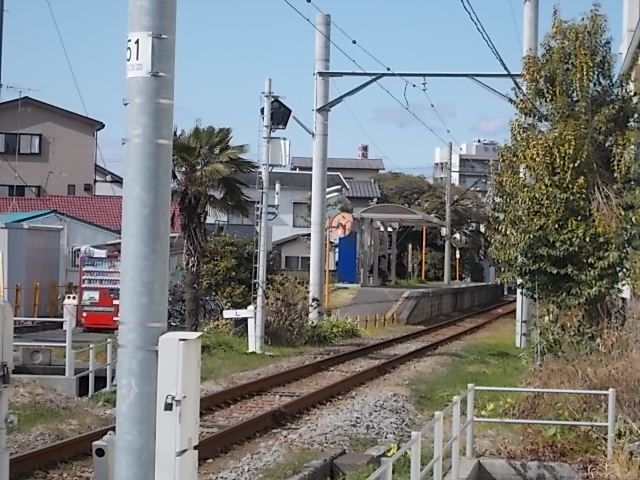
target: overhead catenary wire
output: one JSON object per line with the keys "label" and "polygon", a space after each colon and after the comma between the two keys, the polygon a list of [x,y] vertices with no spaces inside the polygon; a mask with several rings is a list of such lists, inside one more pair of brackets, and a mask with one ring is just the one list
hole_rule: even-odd
{"label": "overhead catenary wire", "polygon": [[[447,142],[434,128],[429,125],[421,118],[409,107],[404,104],[401,100],[377,80],[376,84],[389,96],[414,118],[434,136],[443,143],[446,144]],[[327,39],[332,45],[358,68],[363,72],[367,71],[363,66],[334,41],[328,37]],[[290,0],[282,0],[303,19],[308,23],[318,32],[324,35],[308,17],[292,4]]]}
{"label": "overhead catenary wire", "polygon": [[[68,68],[72,77],[74,85],[84,112],[85,116],[89,117],[89,113],[76,74],[63,38],[62,33],[53,10],[50,0],[45,0],[55,29],[58,37],[58,39],[64,54]],[[96,147],[98,155],[103,167],[108,170],[99,144],[96,137]],[[113,195],[116,195],[114,186],[110,181],[109,183]]]}
{"label": "overhead catenary wire", "polygon": [[520,95],[527,100],[538,114],[544,119],[544,115],[533,101],[527,94],[507,65],[491,38],[489,34],[482,23],[473,6],[469,0],[460,0],[460,2],[474,26],[488,47],[503,69],[507,74],[513,83],[515,88]]}
{"label": "overhead catenary wire", "polygon": [[517,23],[515,13],[513,7],[512,0],[506,0],[506,3],[507,1],[509,7],[512,20],[515,34],[519,45],[521,50],[522,50],[522,41],[520,32]]}
{"label": "overhead catenary wire", "polygon": [[[406,107],[410,107],[406,92],[408,87],[410,87],[421,90],[425,95],[427,99],[429,107],[434,111],[434,113],[444,128],[446,132],[451,138],[455,144],[459,145],[460,144],[454,136],[435,104],[426,91],[426,79],[423,83],[423,87],[421,88],[417,85],[401,75],[397,73],[388,65],[366,48],[344,29],[342,28],[332,19],[331,24],[341,33],[366,55],[388,72],[401,79],[405,83],[404,94],[403,92]],[[324,14],[325,12],[316,4],[311,0],[307,0],[318,12]]]}

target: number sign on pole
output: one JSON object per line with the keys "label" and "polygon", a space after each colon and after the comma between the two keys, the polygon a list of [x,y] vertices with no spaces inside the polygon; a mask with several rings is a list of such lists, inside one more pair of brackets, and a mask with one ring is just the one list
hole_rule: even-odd
{"label": "number sign on pole", "polygon": [[126,60],[127,70],[127,77],[147,77],[152,75],[152,52],[153,38],[151,32],[131,32],[128,37],[127,42]]}

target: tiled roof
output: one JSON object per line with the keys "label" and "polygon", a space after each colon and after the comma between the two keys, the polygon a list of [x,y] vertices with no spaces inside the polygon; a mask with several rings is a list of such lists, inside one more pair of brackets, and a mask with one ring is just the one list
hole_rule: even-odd
{"label": "tiled roof", "polygon": [[[382,159],[337,158],[327,158],[327,169],[350,169],[379,170],[384,170],[384,164]],[[312,157],[292,157],[291,162],[291,167],[294,169],[298,168],[305,169],[312,169]]]}
{"label": "tiled roof", "polygon": [[[279,181],[282,188],[298,188],[311,190],[312,176],[310,172],[301,172],[277,170],[273,170],[269,175],[269,183],[272,189],[274,184]],[[327,173],[327,188],[337,186],[348,187],[341,175],[337,173]],[[256,173],[252,174],[240,174],[236,177],[251,188],[254,188],[256,184]]]}
{"label": "tiled roof", "polygon": [[348,180],[349,188],[346,192],[346,196],[349,198],[380,198],[381,194],[380,192],[379,185],[375,181],[359,180]]}
{"label": "tiled roof", "polygon": [[[122,226],[122,196],[71,196],[51,195],[40,197],[0,197],[0,213],[21,212],[29,212],[47,210],[55,210],[62,213],[113,231],[120,231]],[[172,206],[172,212],[177,207]]]}

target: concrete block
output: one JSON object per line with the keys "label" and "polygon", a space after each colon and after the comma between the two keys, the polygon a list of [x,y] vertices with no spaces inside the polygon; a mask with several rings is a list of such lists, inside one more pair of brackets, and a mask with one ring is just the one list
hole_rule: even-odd
{"label": "concrete block", "polygon": [[288,478],[287,480],[324,480],[331,477],[332,464],[334,460],[345,453],[345,449],[334,449],[322,453],[322,455],[317,459],[311,461],[304,465],[301,472]]}
{"label": "concrete block", "polygon": [[76,378],[68,378],[64,376],[48,375],[13,375],[13,378],[25,381],[30,381],[40,385],[50,387],[66,395],[74,397],[78,396],[78,382]]}
{"label": "concrete block", "polygon": [[356,452],[350,452],[339,457],[333,462],[334,470],[334,476],[344,475],[358,471],[370,464],[374,463],[374,459],[373,455]]}
{"label": "concrete block", "polygon": [[378,460],[382,457],[384,457],[391,446],[390,444],[382,444],[371,447],[364,452],[364,453],[368,455],[372,455],[374,459],[374,460]]}

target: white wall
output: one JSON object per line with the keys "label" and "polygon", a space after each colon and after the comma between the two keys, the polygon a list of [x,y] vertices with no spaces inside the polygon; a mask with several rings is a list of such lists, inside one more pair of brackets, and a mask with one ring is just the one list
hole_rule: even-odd
{"label": "white wall", "polygon": [[122,184],[114,183],[111,182],[109,183],[101,181],[96,181],[95,186],[95,195],[121,196],[123,195],[123,189]]}
{"label": "white wall", "polygon": [[61,228],[59,255],[59,284],[63,285],[69,282],[78,283],[79,269],[71,267],[72,253],[73,247],[77,247],[85,245],[106,243],[120,238],[118,234],[91,225],[53,213],[52,214],[31,220],[23,223],[31,225],[56,226]]}

